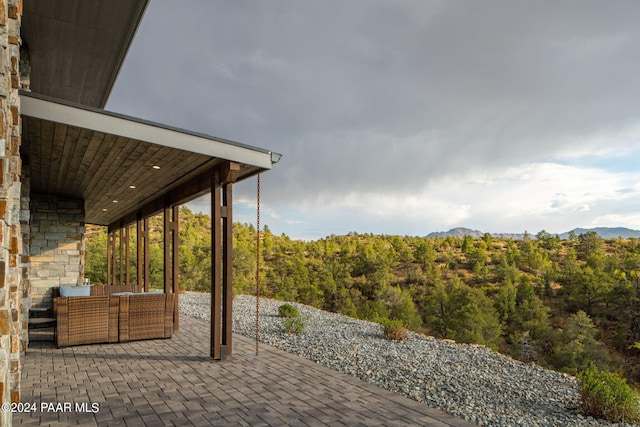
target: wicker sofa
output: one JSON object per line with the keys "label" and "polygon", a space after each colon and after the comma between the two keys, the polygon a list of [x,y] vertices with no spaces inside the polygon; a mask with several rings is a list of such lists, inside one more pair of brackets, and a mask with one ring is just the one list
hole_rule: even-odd
{"label": "wicker sofa", "polygon": [[126,342],[136,340],[162,338],[170,338],[173,332],[174,294],[157,293],[132,293],[125,291],[124,293],[82,296],[61,296],[54,299],[54,310],[57,321],[57,345],[61,347],[84,344]]}

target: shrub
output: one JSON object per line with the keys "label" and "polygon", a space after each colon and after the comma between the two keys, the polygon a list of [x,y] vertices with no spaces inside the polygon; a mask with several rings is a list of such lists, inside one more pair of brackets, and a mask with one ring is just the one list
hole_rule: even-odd
{"label": "shrub", "polygon": [[613,373],[600,370],[592,363],[587,369],[581,372],[577,376],[580,388],[581,409],[584,414],[612,422],[634,423],[640,421],[640,409],[638,403],[638,395],[626,382],[623,378]]}
{"label": "shrub", "polygon": [[294,318],[299,317],[299,313],[297,308],[289,303],[285,303],[279,307],[279,314],[281,317],[290,318]]}
{"label": "shrub", "polygon": [[400,320],[386,320],[381,323],[383,330],[384,338],[390,340],[402,340],[407,337],[408,331]]}
{"label": "shrub", "polygon": [[288,317],[283,320],[279,328],[280,332],[284,333],[299,334],[303,332],[304,327],[304,323],[301,318],[297,317]]}

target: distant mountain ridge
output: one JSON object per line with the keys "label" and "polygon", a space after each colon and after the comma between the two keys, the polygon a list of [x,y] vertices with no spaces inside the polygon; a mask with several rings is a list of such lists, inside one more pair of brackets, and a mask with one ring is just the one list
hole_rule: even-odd
{"label": "distant mountain ridge", "polygon": [[[598,227],[589,229],[580,228],[576,228],[572,231],[577,235],[584,234],[588,232],[595,232],[601,237],[605,239],[609,239],[621,237],[624,238],[640,238],[640,230],[635,230],[623,227]],[[569,238],[570,231],[559,235],[560,239],[565,239]]]}
{"label": "distant mountain ridge", "polygon": [[[584,234],[588,232],[594,232],[604,239],[619,238],[640,238],[640,230],[635,230],[623,227],[596,227],[594,228],[576,228],[570,231],[557,235],[562,239],[568,239],[572,231],[576,235]],[[474,238],[481,238],[487,233],[463,227],[457,227],[446,231],[429,233],[426,237],[429,238],[463,237],[470,236]],[[489,233],[492,237],[504,239],[512,239],[516,240],[524,238],[524,233]],[[534,237],[536,233],[529,236]]]}

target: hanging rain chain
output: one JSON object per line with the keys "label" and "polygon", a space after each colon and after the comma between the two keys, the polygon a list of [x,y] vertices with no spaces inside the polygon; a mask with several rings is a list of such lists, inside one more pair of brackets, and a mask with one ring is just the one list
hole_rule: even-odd
{"label": "hanging rain chain", "polygon": [[257,218],[256,241],[256,315],[255,356],[259,357],[259,330],[260,286],[260,239],[261,235],[260,226],[260,174],[257,174]]}

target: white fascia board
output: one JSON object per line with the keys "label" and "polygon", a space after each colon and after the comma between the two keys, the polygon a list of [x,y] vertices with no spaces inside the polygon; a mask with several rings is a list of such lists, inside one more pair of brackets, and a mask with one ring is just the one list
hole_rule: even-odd
{"label": "white fascia board", "polygon": [[272,163],[272,152],[215,138],[210,136],[190,132],[130,117],[88,107],[71,105],[62,101],[55,101],[36,95],[20,92],[21,114],[40,119],[133,139],[177,149],[205,155],[265,169],[271,169]]}

